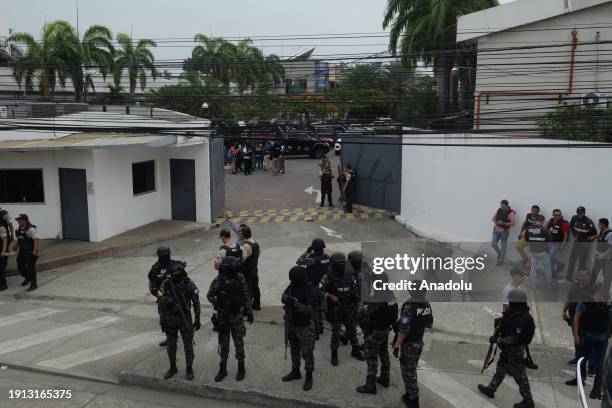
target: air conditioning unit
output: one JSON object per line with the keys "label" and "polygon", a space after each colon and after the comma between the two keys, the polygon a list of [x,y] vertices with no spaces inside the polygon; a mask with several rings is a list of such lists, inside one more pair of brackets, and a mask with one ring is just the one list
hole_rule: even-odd
{"label": "air conditioning unit", "polygon": [[599,92],[591,92],[582,95],[581,100],[581,106],[591,109],[597,109],[604,110],[611,106],[612,102],[612,98],[607,95],[607,94]]}

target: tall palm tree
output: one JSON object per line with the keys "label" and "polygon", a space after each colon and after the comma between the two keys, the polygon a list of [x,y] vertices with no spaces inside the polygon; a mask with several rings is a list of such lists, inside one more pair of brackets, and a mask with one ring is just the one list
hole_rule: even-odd
{"label": "tall palm tree", "polygon": [[443,115],[447,113],[450,100],[450,91],[451,73],[456,57],[456,38],[457,18],[462,15],[467,14],[498,5],[497,0],[388,0],[383,22],[383,28],[390,27],[390,38],[389,49],[396,55],[399,47],[403,63],[409,66],[415,66],[419,61],[428,66],[433,66],[439,100],[438,113]]}
{"label": "tall palm tree", "polygon": [[265,77],[264,81],[273,85],[277,85],[283,82],[285,75],[285,71],[280,59],[277,55],[271,54],[266,56],[264,61],[265,67]]}
{"label": "tall palm tree", "polygon": [[239,92],[241,93],[250,88],[253,94],[255,91],[255,87],[264,77],[266,72],[265,59],[264,55],[258,48],[253,46],[251,39],[245,39],[238,42],[235,47],[236,63],[234,72]]}
{"label": "tall palm tree", "polygon": [[117,41],[120,46],[115,52],[115,57],[113,73],[116,88],[120,86],[120,82],[123,70],[127,70],[129,83],[129,91],[130,97],[134,97],[138,83],[143,91],[146,86],[147,78],[147,71],[150,72],[152,78],[156,79],[158,73],[155,64],[155,59],[149,47],[156,47],[156,42],[150,39],[141,39],[134,45],[133,39],[127,34],[121,33],[117,35]]}
{"label": "tall palm tree", "polygon": [[196,70],[204,74],[209,75],[218,80],[229,90],[230,84],[236,75],[237,65],[237,54],[235,45],[219,37],[209,37],[203,34],[197,33],[194,40],[197,44],[192,51],[192,56],[185,62],[185,70]]}
{"label": "tall palm tree", "polygon": [[34,91],[34,81],[37,81],[37,86],[39,91],[43,97],[48,98],[52,96],[58,81],[62,87],[65,86],[66,74],[66,66],[62,50],[63,46],[62,38],[57,35],[57,26],[58,22],[51,22],[43,25],[41,32],[41,40],[37,42],[31,34],[22,32],[16,33],[11,35],[7,40],[24,44],[26,48],[25,52],[21,56],[17,58],[13,66],[13,76],[21,88],[23,82],[27,91]]}

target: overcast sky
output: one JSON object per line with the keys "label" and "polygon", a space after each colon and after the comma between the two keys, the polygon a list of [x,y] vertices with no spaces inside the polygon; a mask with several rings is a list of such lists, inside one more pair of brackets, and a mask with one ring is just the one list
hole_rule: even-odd
{"label": "overcast sky", "polygon": [[[209,35],[228,37],[244,37],[347,33],[374,33],[382,31],[382,17],[387,0],[312,0],[305,2],[282,0],[225,0],[221,1],[197,0],[78,0],[79,12],[79,24],[81,29],[93,24],[107,25],[114,33],[121,32],[132,33],[135,38],[165,39],[170,38],[192,39],[195,33],[200,32]],[[45,21],[64,19],[76,25],[76,0],[22,0],[8,3],[2,9],[0,27],[10,27],[17,31],[31,32],[38,39],[41,26]],[[266,52],[286,56],[316,46],[316,54],[371,53],[386,50],[386,38],[359,38],[355,39],[306,39],[285,41],[256,40],[255,44]],[[189,54],[192,47],[192,43],[160,43],[155,53],[158,58],[167,59],[183,58]],[[512,0],[500,0],[504,3]]]}

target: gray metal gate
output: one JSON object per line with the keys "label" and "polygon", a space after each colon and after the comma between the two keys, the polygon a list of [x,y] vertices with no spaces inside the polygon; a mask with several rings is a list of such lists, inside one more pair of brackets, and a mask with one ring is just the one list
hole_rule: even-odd
{"label": "gray metal gate", "polygon": [[223,137],[210,137],[209,140],[210,184],[211,208],[211,219],[213,223],[219,217],[223,217],[223,212],[225,204],[225,187],[224,183],[225,175],[224,166],[225,150]]}
{"label": "gray metal gate", "polygon": [[351,135],[347,133],[342,135],[342,141],[341,160],[344,165],[350,163],[356,174],[356,189],[354,199],[354,203],[377,208],[385,209],[396,212],[401,211],[401,183],[402,161],[402,136],[385,136],[360,134],[356,135]]}
{"label": "gray metal gate", "polygon": [[195,160],[187,159],[170,159],[171,200],[171,211],[173,220],[177,220],[196,221],[196,203],[195,180]]}
{"label": "gray metal gate", "polygon": [[67,239],[89,241],[88,199],[87,194],[86,169],[59,168],[59,179],[62,227],[62,238]]}

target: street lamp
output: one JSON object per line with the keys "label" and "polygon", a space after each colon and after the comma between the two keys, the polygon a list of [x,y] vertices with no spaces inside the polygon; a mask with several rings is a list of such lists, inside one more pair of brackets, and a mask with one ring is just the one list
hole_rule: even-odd
{"label": "street lamp", "polygon": [[209,110],[209,106],[207,102],[204,102],[202,105],[202,109],[204,113],[204,117],[208,117]]}

